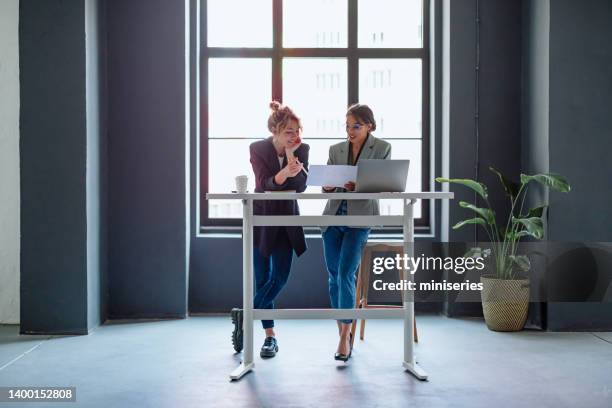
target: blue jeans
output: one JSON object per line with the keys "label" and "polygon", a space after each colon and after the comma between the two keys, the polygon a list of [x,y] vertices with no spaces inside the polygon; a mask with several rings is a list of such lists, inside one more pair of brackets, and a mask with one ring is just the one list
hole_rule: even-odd
{"label": "blue jeans", "polygon": [[[288,279],[291,267],[293,256],[293,250],[290,244],[289,239],[284,229],[280,230],[275,247],[270,256],[266,257],[260,254],[256,246],[253,251],[253,259],[256,289],[254,300],[254,308],[259,309],[274,309],[274,301],[285,285]],[[274,327],[274,320],[262,320],[262,325],[264,329]]]}
{"label": "blue jeans", "polygon": [[[324,255],[329,277],[329,291],[331,306],[332,308],[351,309],[355,307],[356,295],[356,273],[360,264],[362,251],[367,242],[371,228],[351,228],[343,226],[329,226],[322,235],[323,239]],[[342,215],[346,210],[344,202],[337,214]],[[338,320],[342,323],[352,323],[352,320]]]}

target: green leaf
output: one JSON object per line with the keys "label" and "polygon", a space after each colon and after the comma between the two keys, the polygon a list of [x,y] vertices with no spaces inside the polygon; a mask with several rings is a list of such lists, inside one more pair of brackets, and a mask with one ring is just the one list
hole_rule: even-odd
{"label": "green leaf", "polygon": [[514,241],[522,235],[516,233],[511,230],[504,234],[504,240],[508,242]]}
{"label": "green leaf", "polygon": [[459,184],[467,187],[477,192],[482,198],[487,199],[488,197],[487,189],[485,185],[479,182],[469,179],[454,179],[440,178],[436,178],[435,181],[442,183],[450,183]]}
{"label": "green leaf", "polygon": [[529,271],[530,267],[531,269],[531,264],[529,259],[527,256],[523,255],[515,256],[516,255],[512,255],[508,258],[524,272]]}
{"label": "green leaf", "polygon": [[543,211],[548,207],[547,205],[539,207],[530,209],[527,215],[527,219],[528,218],[536,217],[541,218],[543,214]]}
{"label": "green leaf", "polygon": [[544,214],[544,210],[549,207],[546,205],[544,205],[540,207],[533,208],[527,213],[527,217],[529,218],[534,217],[542,218],[542,214]]}
{"label": "green leaf", "polygon": [[537,239],[541,239],[540,238],[532,233],[526,230],[521,230],[523,231],[520,231],[514,235],[516,238],[520,238],[525,236],[529,236],[533,237]]}
{"label": "green leaf", "polygon": [[542,219],[538,217],[524,218],[519,218],[513,217],[512,220],[513,224],[519,223],[526,229],[519,232],[518,237],[530,235],[537,239],[542,239],[544,234],[544,228]]}
{"label": "green leaf", "polygon": [[567,180],[563,176],[556,174],[548,173],[550,174],[543,174],[529,175],[521,174],[521,184],[527,184],[532,181],[535,181],[545,186],[547,186],[557,191],[564,192],[569,192],[571,188]]}
{"label": "green leaf", "polygon": [[492,167],[489,167],[490,171],[491,171],[497,175],[501,182],[507,195],[512,198],[517,197],[519,190],[519,184],[510,180],[503,175],[499,171]]}
{"label": "green leaf", "polygon": [[511,226],[506,230],[505,226],[501,229],[500,234],[501,237],[500,240],[506,242],[513,242],[517,240],[520,236],[517,233],[514,228],[514,225]]}
{"label": "green leaf", "polygon": [[472,248],[471,248],[465,253],[463,257],[466,258],[477,258],[482,256],[482,249],[479,247],[474,247]]}
{"label": "green leaf", "polygon": [[459,204],[462,208],[466,208],[471,210],[475,212],[481,216],[488,223],[492,225],[495,223],[495,216],[494,212],[490,209],[486,208],[482,208],[476,207],[473,205],[464,201],[460,201]]}
{"label": "green leaf", "polygon": [[458,229],[466,225],[475,224],[481,225],[486,228],[487,224],[485,220],[479,217],[475,217],[477,218],[468,219],[460,222],[456,224],[451,228],[456,229]]}

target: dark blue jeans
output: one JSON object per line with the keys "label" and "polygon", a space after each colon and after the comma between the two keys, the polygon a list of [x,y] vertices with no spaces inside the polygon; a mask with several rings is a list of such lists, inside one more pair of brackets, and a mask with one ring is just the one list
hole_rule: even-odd
{"label": "dark blue jeans", "polygon": [[[291,267],[293,256],[293,250],[291,246],[286,232],[284,228],[280,230],[275,247],[270,256],[266,257],[260,254],[256,246],[253,251],[253,256],[255,280],[256,288],[254,300],[254,308],[259,309],[274,309],[274,301],[285,285],[288,279]],[[262,325],[264,329],[274,327],[274,320],[262,320]]]}
{"label": "dark blue jeans", "polygon": [[[324,247],[324,253],[329,279],[329,291],[331,308],[354,308],[356,300],[356,273],[360,264],[362,251],[367,242],[371,228],[351,228],[343,226],[332,226],[327,228],[322,235]],[[346,214],[346,206],[343,202],[343,204],[337,213],[339,215]],[[338,320],[342,323],[352,323],[352,320]]]}

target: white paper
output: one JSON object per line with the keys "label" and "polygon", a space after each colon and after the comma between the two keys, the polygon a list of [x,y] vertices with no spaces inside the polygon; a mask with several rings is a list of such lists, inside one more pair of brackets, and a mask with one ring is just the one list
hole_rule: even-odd
{"label": "white paper", "polygon": [[310,165],[307,180],[307,186],[314,186],[344,187],[345,184],[350,181],[355,183],[357,174],[357,166],[343,165]]}

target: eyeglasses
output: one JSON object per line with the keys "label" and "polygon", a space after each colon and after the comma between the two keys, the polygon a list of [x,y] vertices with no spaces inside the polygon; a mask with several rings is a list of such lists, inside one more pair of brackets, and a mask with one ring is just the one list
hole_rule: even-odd
{"label": "eyeglasses", "polygon": [[357,123],[351,126],[347,124],[346,125],[346,130],[349,131],[350,129],[358,131],[363,127],[366,125],[364,124]]}

